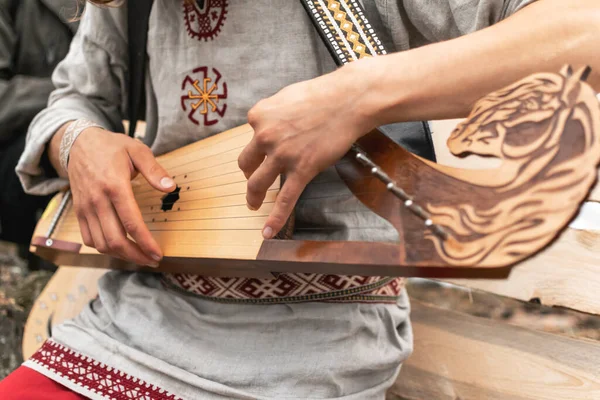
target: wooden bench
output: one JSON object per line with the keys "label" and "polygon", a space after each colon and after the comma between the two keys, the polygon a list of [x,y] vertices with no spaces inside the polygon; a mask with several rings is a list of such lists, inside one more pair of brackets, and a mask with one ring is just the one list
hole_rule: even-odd
{"label": "wooden bench", "polygon": [[[388,394],[388,399],[483,400],[521,400],[528,399],[567,400],[600,399],[600,341],[579,338],[545,332],[444,309],[412,298],[412,313],[415,347],[414,353],[402,368],[399,378]],[[600,316],[600,231],[567,228],[557,241],[544,251],[514,268],[508,280],[497,281],[475,280],[454,280],[453,284],[527,302],[532,301],[547,306],[558,306]],[[432,124],[438,162],[447,165],[480,167],[494,160],[468,159],[457,159],[450,154],[444,144],[447,134],[457,121],[439,121]],[[597,187],[590,195],[591,202],[600,200]]]}
{"label": "wooden bench", "polygon": [[[536,399],[559,400],[600,399],[600,342],[523,327],[442,308],[434,304],[412,296],[412,320],[414,331],[415,352],[403,367],[397,381],[388,393],[388,400],[426,399],[431,400],[513,400]],[[526,302],[533,300],[547,306],[558,306],[586,313],[600,315],[600,231],[568,228],[552,246],[514,269],[509,279],[504,281],[458,280],[450,282],[475,292],[463,291],[476,298],[480,291],[486,291],[493,300],[502,301],[503,296]],[[24,356],[28,358],[47,337],[47,320],[51,315],[53,325],[73,315],[91,298],[95,296],[95,282],[104,271],[78,268],[63,268],[53,278],[34,306],[26,328],[23,346]],[[480,168],[495,162],[474,157],[461,160],[454,157],[446,150],[445,141],[457,121],[440,121],[432,124],[438,161],[442,164]],[[61,301],[54,287],[72,287],[58,310],[52,305]],[[595,189],[590,196],[591,201],[600,200],[600,190]]]}

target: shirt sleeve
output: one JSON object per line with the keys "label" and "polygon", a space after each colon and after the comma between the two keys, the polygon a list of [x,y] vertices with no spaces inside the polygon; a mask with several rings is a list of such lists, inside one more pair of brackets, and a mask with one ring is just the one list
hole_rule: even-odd
{"label": "shirt sleeve", "polygon": [[27,194],[46,195],[66,187],[68,182],[43,168],[41,161],[48,142],[59,128],[69,121],[83,118],[91,120],[109,130],[122,131],[122,120],[127,102],[127,67],[128,63],[127,44],[126,9],[122,7],[107,9],[87,6],[78,31],[74,38],[67,56],[57,67],[52,77],[55,89],[50,96],[47,107],[36,116],[29,127],[25,149],[16,168],[16,172]]}
{"label": "shirt sleeve", "polygon": [[416,0],[397,0],[393,2],[387,2],[386,19],[397,50],[405,50],[451,39],[468,34],[495,24],[515,13],[519,10],[537,0],[479,0],[465,1],[443,0],[430,1]]}
{"label": "shirt sleeve", "polygon": [[13,71],[15,55],[18,43],[18,36],[15,30],[15,22],[11,10],[17,7],[14,1],[1,0],[0,5],[0,127],[0,141],[6,142],[25,132],[30,121],[37,113],[45,107],[50,93],[53,87],[50,78],[37,77],[21,75],[15,75]]}

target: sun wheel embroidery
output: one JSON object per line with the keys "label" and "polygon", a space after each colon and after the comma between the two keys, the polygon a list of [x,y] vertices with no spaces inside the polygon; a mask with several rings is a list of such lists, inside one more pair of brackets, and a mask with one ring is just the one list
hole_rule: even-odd
{"label": "sun wheel embroidery", "polygon": [[225,114],[227,107],[223,100],[227,99],[227,84],[221,81],[222,76],[218,70],[214,68],[211,69],[212,73],[210,75],[208,67],[204,66],[193,70],[192,74],[186,76],[182,83],[182,89],[186,92],[181,98],[181,106],[184,111],[188,113],[188,118],[196,125],[200,124],[199,118],[202,117],[204,126],[208,126],[216,124]]}
{"label": "sun wheel embroidery", "polygon": [[194,1],[184,1],[184,12],[186,29],[190,37],[206,41],[210,38],[212,40],[218,35],[226,19],[228,0],[196,0]]}

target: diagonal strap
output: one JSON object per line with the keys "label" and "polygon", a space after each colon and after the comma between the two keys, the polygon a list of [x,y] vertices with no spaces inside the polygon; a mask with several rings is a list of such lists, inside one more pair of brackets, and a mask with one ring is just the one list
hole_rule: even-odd
{"label": "diagonal strap", "polygon": [[300,0],[337,65],[340,66],[362,58],[387,54],[383,44],[377,35],[374,28],[367,19],[360,3],[356,0]]}
{"label": "diagonal strap", "polygon": [[[360,3],[356,0],[300,0],[314,25],[337,65],[340,66],[364,58],[388,54],[377,34],[374,27],[370,24]],[[355,144],[352,149],[356,160],[371,171],[372,175],[383,182],[391,193],[400,199],[408,211],[423,220],[424,224],[437,236],[444,240],[447,238],[447,234],[442,227],[434,224],[430,218],[430,214],[419,205],[399,186]],[[421,141],[421,150],[430,151],[428,159],[435,159],[428,123],[423,121],[424,136],[420,137]]]}

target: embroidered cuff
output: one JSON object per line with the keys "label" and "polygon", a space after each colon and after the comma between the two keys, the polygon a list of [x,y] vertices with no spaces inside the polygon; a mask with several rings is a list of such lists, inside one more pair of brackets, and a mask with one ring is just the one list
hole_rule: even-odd
{"label": "embroidered cuff", "polygon": [[73,144],[77,138],[84,130],[88,128],[95,127],[103,129],[101,126],[94,122],[86,119],[79,119],[70,123],[65,132],[61,141],[60,146],[59,157],[60,163],[63,169],[67,171],[69,157],[71,149]]}

